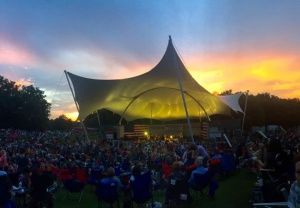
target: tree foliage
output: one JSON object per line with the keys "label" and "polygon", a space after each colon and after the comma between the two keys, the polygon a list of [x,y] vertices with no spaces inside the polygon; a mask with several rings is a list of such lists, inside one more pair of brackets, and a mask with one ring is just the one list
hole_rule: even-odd
{"label": "tree foliage", "polygon": [[74,126],[74,122],[70,119],[68,118],[64,115],[60,115],[58,118],[52,119],[49,121],[49,129],[54,130],[71,130]]}
{"label": "tree foliage", "polygon": [[[246,127],[257,126],[261,126],[273,124],[276,125],[280,125],[284,127],[294,127],[300,125],[300,99],[295,98],[293,99],[285,99],[272,95],[268,93],[261,93],[256,95],[249,95],[248,98],[246,113],[246,118],[245,123]],[[241,101],[241,106],[244,106],[245,102],[245,96]]]}
{"label": "tree foliage", "polygon": [[47,128],[48,123],[48,119],[50,112],[50,104],[46,101],[45,97],[44,92],[37,88],[31,85],[29,86],[19,86],[14,82],[4,78],[5,77],[0,76],[0,128],[14,128],[32,130],[42,130]]}
{"label": "tree foliage", "polygon": [[[85,121],[85,125],[89,127],[96,128],[100,127],[99,126],[99,122],[100,122],[100,125],[118,125],[120,120],[121,116],[109,110],[105,109],[100,109],[102,110],[98,110],[98,116],[97,113],[93,113],[88,116]],[[126,122],[124,118],[122,123]],[[99,117],[99,120],[98,119]]]}
{"label": "tree foliage", "polygon": [[[285,127],[295,127],[300,125],[300,99],[298,98],[289,99],[279,98],[278,96],[272,95],[266,92],[264,93],[260,93],[256,95],[249,94],[247,98],[247,105],[245,121],[245,127],[249,128],[253,126],[278,125]],[[240,100],[240,107],[245,108],[246,96],[242,96]],[[231,89],[222,92],[220,95],[230,95],[235,94]]]}
{"label": "tree foliage", "polygon": [[228,90],[226,90],[220,93],[219,95],[232,95],[233,93],[234,92],[230,89]]}

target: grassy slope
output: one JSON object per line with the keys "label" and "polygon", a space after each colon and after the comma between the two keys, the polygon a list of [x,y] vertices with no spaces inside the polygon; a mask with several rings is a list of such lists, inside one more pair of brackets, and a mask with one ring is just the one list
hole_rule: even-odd
{"label": "grassy slope", "polygon": [[[192,192],[192,196],[196,199],[193,202],[191,207],[224,208],[244,208],[250,207],[248,202],[250,198],[251,190],[255,179],[254,175],[243,170],[237,172],[233,175],[225,179],[220,181],[220,185],[217,191],[215,199],[211,199],[205,196],[199,196],[196,192]],[[93,187],[87,186],[83,194],[82,201],[78,204],[79,195],[73,194],[68,197],[64,190],[59,191],[56,195],[55,206],[57,208],[71,208],[75,207],[82,208],[90,208],[97,207],[97,200],[93,191]],[[155,193],[154,200],[157,201],[163,202],[163,193],[161,192]]]}

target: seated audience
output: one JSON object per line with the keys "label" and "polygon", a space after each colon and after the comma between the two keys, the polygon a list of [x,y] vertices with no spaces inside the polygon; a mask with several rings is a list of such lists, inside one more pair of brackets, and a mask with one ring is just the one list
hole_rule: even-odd
{"label": "seated audience", "polygon": [[291,186],[289,195],[288,200],[288,207],[291,208],[296,208],[300,207],[300,161],[297,161],[295,165],[295,171],[296,179]]}

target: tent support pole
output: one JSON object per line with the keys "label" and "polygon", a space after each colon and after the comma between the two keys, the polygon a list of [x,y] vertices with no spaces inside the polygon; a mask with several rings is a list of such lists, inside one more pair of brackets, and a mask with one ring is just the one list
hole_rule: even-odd
{"label": "tent support pole", "polygon": [[[74,100],[75,105],[80,116],[79,110],[79,107],[76,101],[73,90],[71,86],[69,78],[66,70],[64,70],[65,75],[70,89],[72,94],[72,96]],[[89,139],[88,135],[87,130],[81,118],[80,117],[79,115],[79,119],[85,134],[87,140],[89,140]]]}
{"label": "tent support pole", "polygon": [[[96,112],[97,113],[98,126],[99,126],[100,135],[101,135],[101,122],[100,122],[100,116],[99,116],[99,113],[98,110]],[[102,137],[102,136],[101,136]],[[103,138],[102,139],[103,139]]]}
{"label": "tent support pole", "polygon": [[95,112],[97,113],[97,117],[99,129],[101,128],[100,118],[98,110]]}
{"label": "tent support pole", "polygon": [[153,103],[151,103],[150,107],[151,105],[150,114],[150,120],[149,133],[149,138],[151,138],[151,134],[152,132],[151,131],[152,123],[153,109],[152,110],[153,106]]}
{"label": "tent support pole", "polygon": [[[149,89],[140,93],[132,98],[132,99],[126,107],[124,111],[122,112],[121,117],[119,121],[119,125],[121,125],[121,123],[126,112],[130,106],[136,99],[145,94],[148,92],[160,89],[167,89],[180,91],[180,89],[169,87],[157,87],[155,88]],[[201,104],[197,99],[187,92],[185,91],[186,92],[182,92],[191,98],[198,104],[205,114],[208,120],[208,121],[212,121],[211,120],[209,116],[202,105]]]}
{"label": "tent support pole", "polygon": [[[182,83],[181,80],[181,76],[179,68],[179,64],[175,53],[173,51],[173,57],[176,64],[177,78],[180,89],[181,95],[183,102],[184,107],[186,115],[187,122],[192,143],[195,143],[193,135],[193,133],[192,129],[189,115],[186,103],[185,95],[183,89]],[[171,36],[169,36],[170,41],[172,41],[171,38]]]}
{"label": "tent support pole", "polygon": [[248,99],[248,95],[249,91],[247,89],[246,95],[244,109],[243,117],[242,122],[241,132],[241,136],[243,136],[244,126],[246,114]]}

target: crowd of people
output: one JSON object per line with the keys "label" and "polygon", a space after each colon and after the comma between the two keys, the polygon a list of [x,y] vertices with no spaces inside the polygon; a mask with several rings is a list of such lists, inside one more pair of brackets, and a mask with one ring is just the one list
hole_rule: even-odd
{"label": "crowd of people", "polygon": [[[205,187],[209,187],[207,195],[214,199],[219,185],[217,180],[219,175],[228,175],[237,168],[245,167],[259,175],[262,170],[272,170],[270,175],[275,178],[286,178],[291,181],[295,180],[294,171],[294,159],[300,149],[300,137],[291,131],[274,135],[264,139],[255,137],[244,140],[232,147],[228,146],[226,142],[214,143],[208,146],[172,141],[154,141],[150,140],[130,142],[121,142],[116,145],[109,141],[99,140],[87,140],[81,135],[68,132],[50,131],[42,133],[11,130],[1,130],[0,135],[0,175],[2,186],[1,193],[5,193],[0,201],[1,205],[15,204],[20,189],[22,186],[23,207],[39,207],[41,203],[48,207],[53,207],[52,194],[48,191],[49,187],[57,182],[67,188],[70,181],[76,181],[83,186],[89,183],[96,186],[100,184],[115,183],[118,191],[124,191],[124,207],[128,205],[134,199],[131,189],[135,188],[140,175],[149,173],[151,182],[151,190],[156,188],[165,190],[164,204],[170,207],[191,202],[193,200],[189,189],[193,189],[202,193]],[[266,183],[263,187],[264,200],[272,201],[276,196],[268,196],[268,191],[271,187]],[[129,180],[124,180],[125,176]]]}
{"label": "crowd of people", "polygon": [[[291,185],[296,178],[297,172],[295,164],[300,161],[300,134],[295,129],[293,130],[283,131],[271,134],[265,137],[249,139],[247,145],[239,147],[236,156],[244,159],[242,159],[239,165],[249,167],[251,171],[257,174],[257,181],[254,190],[253,202],[284,202],[289,201],[289,208],[290,207],[297,207],[295,203],[297,200],[291,198],[292,195],[295,196],[295,194],[289,194],[289,192]],[[298,198],[298,207],[300,204],[300,192]],[[294,203],[290,203],[291,200]]]}

